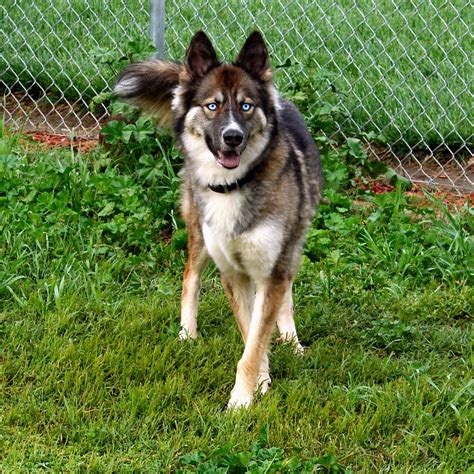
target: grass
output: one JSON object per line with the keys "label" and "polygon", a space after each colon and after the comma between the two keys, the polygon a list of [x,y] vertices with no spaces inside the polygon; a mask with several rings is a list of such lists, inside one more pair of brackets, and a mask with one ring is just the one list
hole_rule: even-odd
{"label": "grass", "polygon": [[[377,2],[376,9],[370,1],[359,2],[354,9],[353,2],[324,0],[317,3],[306,0],[292,2],[283,9],[279,3],[265,3],[253,0],[244,6],[240,2],[228,1],[225,8],[214,2],[172,2],[167,5],[167,22],[166,39],[168,57],[181,59],[188,41],[197,29],[204,29],[217,41],[220,51],[232,56],[237,51],[233,41],[240,45],[245,34],[256,28],[264,33],[271,50],[274,65],[287,65],[276,72],[277,83],[285,89],[304,79],[320,94],[324,94],[330,82],[339,93],[335,101],[347,114],[338,118],[338,125],[346,135],[363,132],[383,133],[390,144],[398,146],[409,146],[449,144],[454,151],[459,144],[472,142],[472,131],[467,112],[474,107],[470,82],[470,65],[466,54],[470,51],[468,26],[470,13],[465,0],[400,3],[396,5],[388,0]],[[52,94],[61,91],[68,97],[76,98],[79,94],[88,99],[112,85],[117,72],[97,59],[98,47],[121,55],[127,48],[124,37],[134,38],[147,36],[149,18],[146,6],[136,0],[127,2],[128,12],[118,0],[110,1],[104,14],[103,2],[76,1],[72,6],[63,2],[44,0],[28,3],[22,0],[10,7],[4,23],[5,44],[0,61],[1,80],[9,86],[17,82],[35,90],[35,82]]]}
{"label": "grass", "polygon": [[[0,135],[0,230],[3,237],[0,249],[0,278],[2,357],[0,470],[4,471],[183,472],[307,472],[317,467],[328,472],[466,472],[472,464],[472,318],[474,265],[472,259],[473,207],[450,212],[434,198],[428,208],[416,208],[401,191],[381,196],[366,196],[367,206],[354,209],[349,198],[328,193],[308,239],[303,264],[295,285],[296,318],[301,340],[308,349],[303,357],[296,357],[289,346],[275,344],[271,358],[273,387],[246,412],[229,414],[224,411],[243,346],[214,268],[205,273],[200,310],[201,338],[188,344],[177,341],[180,285],[185,256],[179,219],[171,226],[152,193],[155,186],[169,178],[168,190],[174,191],[174,169],[179,160],[164,141],[162,151],[167,170],[151,172],[149,161],[125,162],[102,147],[86,155],[67,150],[47,150],[2,131]],[[167,214],[173,197],[163,203]]]}

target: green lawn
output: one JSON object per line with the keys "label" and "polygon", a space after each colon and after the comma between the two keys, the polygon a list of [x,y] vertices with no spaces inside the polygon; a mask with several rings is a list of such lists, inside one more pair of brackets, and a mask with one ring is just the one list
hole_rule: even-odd
{"label": "green lawn", "polygon": [[[0,308],[2,356],[0,471],[5,472],[47,471],[138,472],[247,472],[303,472],[318,464],[330,472],[466,472],[472,465],[472,319],[473,309],[473,207],[451,212],[434,200],[426,209],[413,206],[401,191],[386,195],[360,197],[367,205],[354,208],[347,196],[331,197],[321,208],[310,235],[303,264],[295,285],[296,321],[306,354],[296,357],[289,346],[275,345],[271,357],[273,387],[246,412],[231,414],[224,412],[243,347],[215,269],[209,269],[204,280],[200,310],[201,337],[196,342],[178,342],[180,280],[185,258],[180,220],[169,219],[153,193],[165,174],[173,178],[177,157],[163,144],[165,168],[152,171],[146,159],[131,165],[101,148],[84,156],[64,150],[46,151],[33,144],[5,134],[0,137]],[[176,201],[174,180],[160,192],[164,203]]]}
{"label": "green lawn", "polygon": [[[329,75],[338,92],[336,100],[349,115],[338,118],[338,124],[347,135],[356,132],[383,132],[390,144],[415,146],[423,143],[433,145],[446,142],[455,150],[460,143],[472,143],[472,127],[467,117],[473,109],[472,78],[469,54],[471,49],[468,25],[473,21],[473,13],[465,0],[446,2],[441,0],[394,3],[388,0],[376,2],[364,1],[355,3],[344,0],[333,0],[288,2],[283,10],[279,2],[249,1],[243,6],[241,2],[229,0],[224,8],[221,3],[200,1],[167,2],[167,22],[166,39],[169,58],[182,59],[186,45],[196,30],[204,29],[217,41],[221,52],[231,59],[242,42],[244,35],[257,28],[263,32],[269,44],[274,65],[283,65],[290,57],[291,66],[276,70],[277,83],[284,89],[301,82],[305,75],[318,94],[324,94],[329,84],[320,77]],[[11,86],[18,78],[24,86],[31,86],[35,81],[52,93],[63,91],[66,96],[75,98],[80,94],[89,99],[113,83],[117,72],[101,63],[94,54],[98,47],[111,50],[118,55],[127,50],[126,37],[146,37],[148,30],[147,3],[134,0],[126,2],[128,10],[124,10],[123,1],[111,0],[104,11],[104,2],[83,0],[72,2],[41,0],[32,3],[21,0],[9,6],[3,25],[4,44],[0,59],[0,80]]]}

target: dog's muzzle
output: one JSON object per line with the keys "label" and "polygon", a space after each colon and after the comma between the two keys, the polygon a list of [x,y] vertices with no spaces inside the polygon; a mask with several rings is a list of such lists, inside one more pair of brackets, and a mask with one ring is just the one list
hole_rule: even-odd
{"label": "dog's muzzle", "polygon": [[228,146],[229,150],[219,150],[217,154],[217,162],[223,167],[228,169],[232,169],[237,168],[240,164],[240,157],[241,153],[237,150],[242,144],[244,140],[244,136],[241,130],[235,129],[226,129],[222,136],[222,139],[227,149]]}

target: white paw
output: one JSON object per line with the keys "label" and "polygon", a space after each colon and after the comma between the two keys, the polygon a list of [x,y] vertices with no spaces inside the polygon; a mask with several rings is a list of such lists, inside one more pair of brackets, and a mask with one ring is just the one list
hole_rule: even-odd
{"label": "white paw", "polygon": [[257,382],[257,388],[259,392],[263,395],[267,393],[271,386],[271,379],[268,373],[260,373]]}
{"label": "white paw", "polygon": [[294,352],[297,355],[303,355],[305,350],[305,348],[300,344],[296,335],[293,335],[289,333],[284,333],[286,334],[282,334],[278,339],[277,337],[277,342],[285,344],[289,344],[293,346]]}
{"label": "white paw", "polygon": [[227,406],[227,410],[230,411],[236,410],[240,408],[248,408],[253,400],[253,393],[248,394],[246,391],[240,390],[235,386],[231,393],[231,397],[229,402]]}
{"label": "white paw", "polygon": [[183,340],[182,341],[190,339],[195,339],[198,337],[198,333],[197,330],[191,331],[185,328],[181,328],[178,335],[179,340]]}
{"label": "white paw", "polygon": [[299,342],[296,344],[294,344],[294,352],[295,354],[300,356],[304,355],[305,349]]}

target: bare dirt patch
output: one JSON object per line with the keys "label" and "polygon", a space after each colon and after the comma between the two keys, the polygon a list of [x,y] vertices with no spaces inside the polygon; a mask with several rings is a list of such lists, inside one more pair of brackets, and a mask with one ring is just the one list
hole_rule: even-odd
{"label": "bare dirt patch", "polygon": [[4,94],[3,100],[0,104],[0,116],[4,117],[6,125],[24,132],[47,132],[55,134],[69,136],[72,132],[75,137],[94,139],[98,137],[102,123],[106,117],[105,109],[102,114],[94,115],[86,109],[86,105],[80,99],[74,102],[68,101],[54,102],[46,96],[36,100],[21,92]]}
{"label": "bare dirt patch", "polygon": [[474,156],[470,155],[468,149],[463,149],[458,153],[454,153],[448,150],[441,148],[433,152],[426,150],[411,151],[404,153],[397,153],[386,147],[376,144],[371,143],[366,150],[370,158],[383,161],[393,168],[396,172],[413,182],[427,185],[434,188],[453,188],[462,193],[469,193],[474,192]]}

